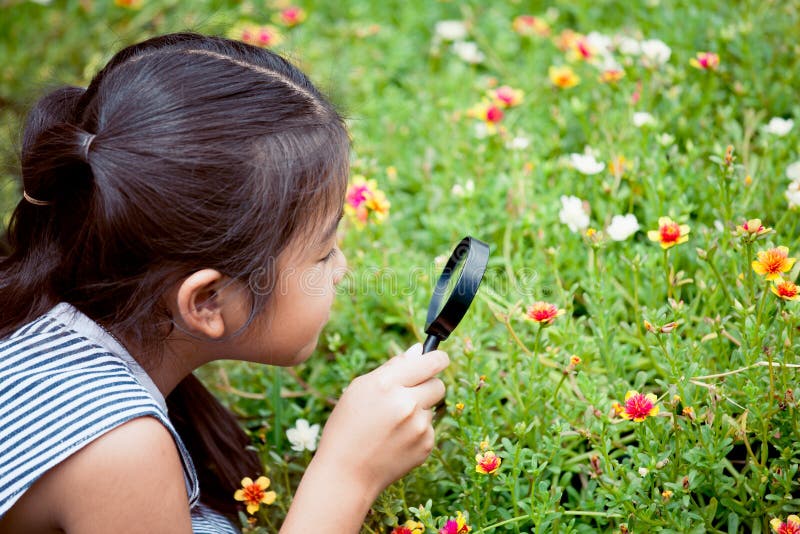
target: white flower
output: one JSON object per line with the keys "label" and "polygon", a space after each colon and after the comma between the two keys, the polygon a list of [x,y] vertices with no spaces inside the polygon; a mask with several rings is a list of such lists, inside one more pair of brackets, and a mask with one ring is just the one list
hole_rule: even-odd
{"label": "white flower", "polygon": [[299,452],[304,450],[315,451],[317,444],[317,440],[320,428],[319,424],[310,425],[306,419],[300,418],[295,422],[295,427],[287,429],[286,435],[291,445],[292,450]]}
{"label": "white flower", "polygon": [[562,208],[559,213],[559,220],[568,226],[572,232],[580,232],[589,227],[590,220],[583,207],[583,201],[577,197],[571,196],[562,196],[560,198],[562,204]]}
{"label": "white flower", "polygon": [[610,37],[595,31],[594,31],[585,36],[588,42],[598,53],[602,55],[606,55],[610,53],[612,41]]}
{"label": "white flower", "polygon": [[454,42],[451,49],[464,61],[468,63],[475,64],[483,62],[485,58],[484,54],[479,50],[476,43],[469,41]]}
{"label": "white flower", "polygon": [[672,145],[675,139],[675,137],[667,133],[661,133],[657,138],[658,143],[662,146],[666,147]]}
{"label": "white flower", "polygon": [[715,229],[719,232],[724,232],[725,228],[724,223],[720,220],[716,219],[713,224],[714,224]]}
{"label": "white flower", "polygon": [[530,139],[524,136],[517,136],[507,143],[507,148],[514,150],[523,150],[527,148],[530,144]]}
{"label": "white flower", "polygon": [[785,119],[778,117],[773,117],[766,126],[765,130],[767,133],[782,137],[786,135],[792,129],[793,125],[793,119]]}
{"label": "white flower", "polygon": [[792,181],[796,181],[800,180],[800,161],[797,161],[787,166],[786,172],[786,176]]}
{"label": "white flower", "polygon": [[643,477],[646,477],[649,472],[649,470],[648,469],[644,467],[640,467],[638,470],[639,475]]}
{"label": "white flower", "polygon": [[642,58],[642,62],[648,67],[656,67],[665,64],[669,59],[671,55],[671,50],[669,46],[661,40],[655,39],[641,41],[640,45]]}
{"label": "white flower", "polygon": [[617,39],[619,52],[625,55],[633,56],[637,56],[642,53],[641,46],[639,41],[633,38],[625,36],[618,36]]}
{"label": "white flower", "polygon": [[786,198],[788,203],[788,208],[792,209],[797,208],[800,204],[800,180],[796,180],[790,183],[785,193]]}
{"label": "white flower", "polygon": [[457,197],[466,197],[471,196],[474,191],[474,180],[470,179],[463,185],[459,183],[454,184],[451,190],[452,194]]}
{"label": "white flower", "polygon": [[632,121],[635,127],[640,128],[646,125],[656,124],[655,118],[650,113],[646,112],[634,112],[632,119]]}
{"label": "white flower", "polygon": [[606,231],[610,238],[615,241],[624,241],[638,231],[640,227],[637,219],[634,214],[628,214],[624,215],[614,215]]}
{"label": "white flower", "polygon": [[467,37],[467,29],[465,24],[463,21],[453,20],[444,20],[436,23],[434,33],[435,39],[447,41],[460,41]]}
{"label": "white flower", "polygon": [[593,175],[599,173],[605,168],[605,164],[596,160],[593,154],[589,153],[585,154],[573,153],[570,156],[570,165],[584,175]]}

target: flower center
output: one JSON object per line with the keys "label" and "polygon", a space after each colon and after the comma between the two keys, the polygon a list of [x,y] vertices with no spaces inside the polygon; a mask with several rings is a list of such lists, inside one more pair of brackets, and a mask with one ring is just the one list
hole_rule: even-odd
{"label": "flower center", "polygon": [[486,112],[486,120],[493,123],[498,122],[503,118],[503,111],[495,106],[490,106]]}
{"label": "flower center", "polygon": [[626,402],[626,411],[631,418],[643,418],[648,415],[653,407],[652,402],[644,395],[639,394],[632,397]]}
{"label": "flower center", "polygon": [[798,289],[794,283],[788,281],[778,285],[776,289],[781,297],[793,297],[797,295]]}
{"label": "flower center", "polygon": [[670,223],[666,224],[660,228],[660,235],[662,243],[670,243],[678,241],[680,237],[680,226],[676,223]]}
{"label": "flower center", "polygon": [[244,489],[245,502],[249,504],[260,504],[266,493],[256,484],[252,484]]}
{"label": "flower center", "polygon": [[766,271],[771,274],[774,273],[778,273],[782,272],[781,269],[787,256],[783,254],[777,250],[770,250],[765,254],[763,264]]}

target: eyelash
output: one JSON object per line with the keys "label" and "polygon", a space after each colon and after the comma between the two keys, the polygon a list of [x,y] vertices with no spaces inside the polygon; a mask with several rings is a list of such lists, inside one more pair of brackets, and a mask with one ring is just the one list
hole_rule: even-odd
{"label": "eyelash", "polygon": [[337,250],[336,246],[330,250],[330,251],[324,258],[319,261],[324,263],[330,261],[336,254]]}

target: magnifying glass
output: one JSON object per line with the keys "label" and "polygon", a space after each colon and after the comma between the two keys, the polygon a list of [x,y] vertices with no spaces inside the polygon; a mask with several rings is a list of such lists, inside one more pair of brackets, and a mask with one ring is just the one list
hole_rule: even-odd
{"label": "magnifying glass", "polygon": [[469,308],[477,292],[488,263],[490,249],[488,244],[475,238],[468,236],[460,241],[449,258],[436,284],[428,308],[425,331],[428,335],[423,345],[423,354],[436,349],[441,341],[446,339],[459,323]]}

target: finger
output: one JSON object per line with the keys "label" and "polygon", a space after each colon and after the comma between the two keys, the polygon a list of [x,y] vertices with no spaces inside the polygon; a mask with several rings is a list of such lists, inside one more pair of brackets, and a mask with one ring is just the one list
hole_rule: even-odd
{"label": "finger", "polygon": [[445,352],[436,350],[424,355],[417,352],[408,352],[394,358],[379,368],[381,373],[393,382],[408,387],[412,387],[424,382],[446,368],[449,364],[449,357]]}
{"label": "finger", "polygon": [[444,397],[446,390],[444,383],[439,378],[432,378],[414,387],[408,388],[417,401],[417,405],[426,410],[430,409],[434,406]]}

